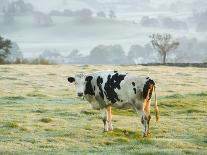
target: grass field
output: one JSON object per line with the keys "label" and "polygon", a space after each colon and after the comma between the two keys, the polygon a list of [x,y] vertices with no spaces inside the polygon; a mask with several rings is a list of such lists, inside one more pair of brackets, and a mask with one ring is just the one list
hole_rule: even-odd
{"label": "grass field", "polygon": [[[200,154],[207,154],[207,68],[179,67],[167,67],[161,66],[157,67],[135,66],[113,66],[67,65],[56,65],[44,66],[22,65],[2,65],[0,68],[0,154],[108,154]],[[151,133],[148,138],[141,138],[141,127],[140,118],[131,110],[119,110],[113,109],[113,123],[115,128],[113,132],[103,133],[102,130],[103,125],[100,116],[99,111],[94,111],[87,102],[76,97],[75,86],[67,84],[67,76],[80,72],[86,73],[101,70],[109,70],[112,69],[126,71],[135,75],[144,75],[151,76],[157,82],[158,101],[161,117],[161,122],[157,125],[152,111]]]}

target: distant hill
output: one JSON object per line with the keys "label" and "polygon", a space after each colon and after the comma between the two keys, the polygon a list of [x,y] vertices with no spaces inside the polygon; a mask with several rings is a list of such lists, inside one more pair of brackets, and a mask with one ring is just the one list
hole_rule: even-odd
{"label": "distant hill", "polygon": [[[1,16],[0,19],[0,27],[1,25],[0,33],[6,37],[11,39],[18,43],[23,52],[38,52],[40,53],[46,49],[57,49],[63,52],[68,52],[68,53],[74,49],[79,49],[83,53],[87,52],[95,46],[99,44],[113,44],[130,43],[132,38],[135,44],[139,40],[133,38],[140,38],[144,43],[144,39],[139,37],[142,36],[144,31],[139,30],[144,29],[135,24],[131,22],[122,21],[114,20],[107,19],[95,18],[85,23],[76,18],[59,16],[61,17],[53,16],[51,18],[53,22],[52,26],[41,27],[37,26],[34,19],[34,16],[30,14],[25,16],[18,16],[14,17],[16,22],[12,25],[6,26],[2,25]],[[145,35],[146,40],[148,35]]]}

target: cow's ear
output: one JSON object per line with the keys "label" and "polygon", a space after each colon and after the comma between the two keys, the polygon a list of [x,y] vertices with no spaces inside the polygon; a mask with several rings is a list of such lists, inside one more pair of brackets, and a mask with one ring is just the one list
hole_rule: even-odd
{"label": "cow's ear", "polygon": [[85,81],[90,81],[94,78],[91,76],[87,76],[85,79]]}
{"label": "cow's ear", "polygon": [[71,83],[73,83],[75,80],[75,78],[73,77],[68,77],[68,81]]}

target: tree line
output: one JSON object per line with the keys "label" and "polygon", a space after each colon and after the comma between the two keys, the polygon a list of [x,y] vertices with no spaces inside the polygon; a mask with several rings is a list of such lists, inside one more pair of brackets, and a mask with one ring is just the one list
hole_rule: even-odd
{"label": "tree line", "polygon": [[157,62],[166,63],[170,62],[173,63],[196,63],[207,62],[207,57],[206,53],[207,45],[207,40],[199,41],[195,38],[190,39],[185,37],[178,38],[180,40],[173,39],[173,35],[165,33],[163,34],[156,33],[149,36],[149,43],[144,46],[138,45],[132,45],[127,53],[120,45],[99,45],[95,47],[90,51],[88,55],[84,55],[79,52],[79,50],[74,50],[67,56],[63,56],[57,51],[45,50],[39,57],[33,58],[23,58],[21,51],[17,44],[7,39],[0,37],[0,64],[8,63],[25,64],[63,64],[61,63],[68,64],[136,64],[159,63]]}
{"label": "tree line", "polygon": [[[132,46],[127,56],[126,56],[124,51],[120,45],[100,45],[93,48],[88,56],[84,56],[80,55],[78,50],[72,51],[72,52],[68,57],[69,59],[72,58],[72,60],[76,60],[76,62],[83,63],[87,63],[98,64],[102,63],[111,64],[118,63],[122,64],[133,63],[133,59],[139,57],[145,57],[149,59],[150,59],[150,54],[151,46],[160,53],[159,54],[162,59],[162,63],[166,63],[167,54],[171,51],[175,49],[179,46],[179,42],[173,39],[172,35],[170,34],[164,33],[166,34],[153,34],[149,36],[149,37],[151,41],[151,45],[152,46],[147,45],[143,48],[140,46]],[[2,64],[6,62],[6,57],[10,54],[10,50],[12,47],[12,42],[9,40],[2,37],[0,37],[0,63]],[[45,57],[53,55],[50,53],[51,54],[44,53],[46,54],[41,56],[41,60],[44,60]],[[54,58],[57,59],[59,55],[55,54]],[[137,63],[144,63],[142,62],[138,60]]]}
{"label": "tree line", "polygon": [[58,16],[71,17],[75,18],[83,23],[86,23],[91,22],[94,17],[103,18],[115,19],[116,17],[116,13],[112,10],[108,10],[110,11],[106,13],[102,11],[95,13],[90,9],[86,8],[81,9],[77,10],[72,10],[66,9],[62,11],[56,10],[51,10],[48,14],[35,10],[34,6],[30,3],[28,3],[22,0],[11,1],[0,0],[0,14],[2,11],[3,15],[3,24],[6,26],[11,26],[15,24],[16,22],[15,16],[20,16],[29,15],[34,17],[34,22],[37,26],[44,27],[48,27],[53,25],[53,21],[52,16]]}

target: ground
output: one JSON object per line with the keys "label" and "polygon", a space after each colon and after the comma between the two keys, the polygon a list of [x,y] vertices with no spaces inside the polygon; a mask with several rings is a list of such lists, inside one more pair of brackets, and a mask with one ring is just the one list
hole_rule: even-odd
{"label": "ground", "polygon": [[[88,65],[52,65],[46,66],[36,65],[0,65],[0,154],[108,154],[207,154],[207,81],[207,68],[183,67],[169,67],[161,66],[157,67],[147,66],[122,66],[98,65],[94,66]],[[141,127],[140,118],[131,110],[121,110],[113,109],[113,123],[115,128],[113,132],[103,133],[103,124],[100,118],[99,111],[92,110],[89,104],[85,101],[76,97],[75,87],[67,82],[67,77],[80,72],[93,72],[99,70],[115,70],[128,71],[130,74],[151,76],[157,82],[158,104],[160,111],[160,123],[156,124],[152,106],[151,133],[148,138],[141,138]]]}

